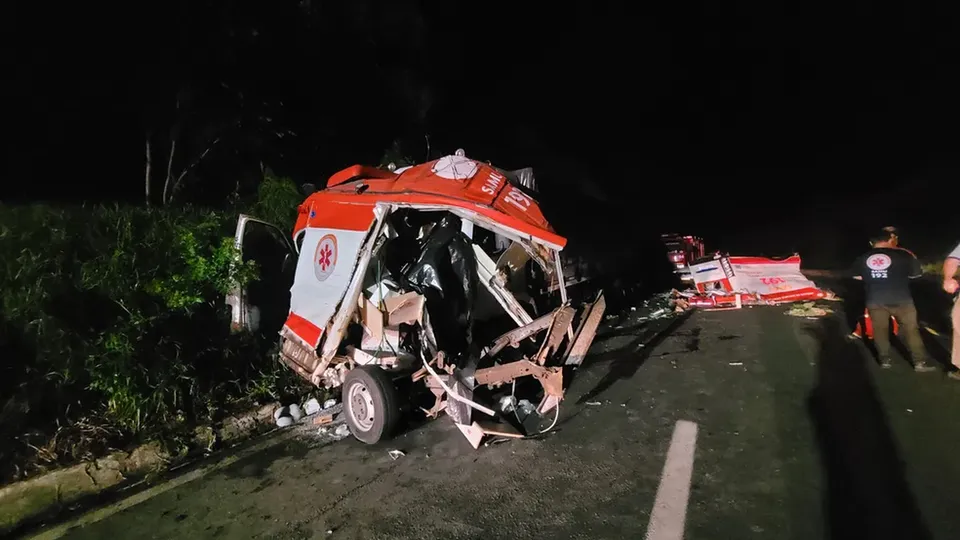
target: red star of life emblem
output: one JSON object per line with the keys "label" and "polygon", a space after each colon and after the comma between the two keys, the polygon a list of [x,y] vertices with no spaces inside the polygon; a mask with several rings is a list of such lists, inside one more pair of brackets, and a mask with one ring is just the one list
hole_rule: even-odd
{"label": "red star of life emblem", "polygon": [[332,260],[332,255],[333,253],[329,245],[323,245],[320,251],[318,262],[320,265],[322,270],[325,272],[330,265]]}
{"label": "red star of life emblem", "polygon": [[314,253],[314,270],[316,277],[319,281],[324,281],[335,271],[338,256],[337,241],[336,237],[332,234],[326,234],[318,243]]}

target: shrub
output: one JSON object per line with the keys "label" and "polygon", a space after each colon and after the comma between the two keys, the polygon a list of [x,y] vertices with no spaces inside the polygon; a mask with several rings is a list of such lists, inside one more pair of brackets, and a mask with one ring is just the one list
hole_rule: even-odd
{"label": "shrub", "polygon": [[[102,444],[156,436],[169,437],[198,422],[215,419],[240,399],[278,398],[294,379],[267,353],[274,344],[249,335],[231,335],[223,297],[229,288],[255,278],[257,268],[239,261],[231,239],[237,214],[186,209],[151,209],[93,206],[62,208],[38,205],[19,207],[0,206],[0,347],[4,361],[0,365],[0,459],[6,468],[32,453],[47,461],[73,461],[91,450],[53,435],[76,424],[105,426],[97,433],[115,436]],[[277,179],[266,188],[269,199],[258,203],[278,216],[284,214],[282,198],[290,196],[289,185]],[[0,471],[5,479],[18,473],[14,469]]]}
{"label": "shrub", "polygon": [[250,213],[258,218],[276,225],[286,231],[291,231],[296,221],[298,205],[303,201],[304,196],[292,180],[275,176],[268,171],[259,185],[257,199],[250,209]]}

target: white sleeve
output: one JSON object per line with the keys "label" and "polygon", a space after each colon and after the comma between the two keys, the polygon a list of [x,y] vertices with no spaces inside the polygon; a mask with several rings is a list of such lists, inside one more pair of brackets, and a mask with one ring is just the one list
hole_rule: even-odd
{"label": "white sleeve", "polygon": [[960,244],[958,244],[947,256],[947,258],[949,258],[960,259]]}

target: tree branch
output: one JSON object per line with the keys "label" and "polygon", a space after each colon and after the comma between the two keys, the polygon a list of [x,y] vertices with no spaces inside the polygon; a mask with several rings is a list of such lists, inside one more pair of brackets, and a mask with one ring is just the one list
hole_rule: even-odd
{"label": "tree branch", "polygon": [[151,201],[150,198],[152,153],[151,150],[150,134],[148,132],[145,141],[145,199],[146,205],[149,209]]}
{"label": "tree branch", "polygon": [[220,141],[222,137],[216,137],[204,151],[188,166],[182,170],[173,185],[170,195],[170,199],[172,200],[173,195],[177,192],[181,183],[185,176],[201,162],[205,157]]}
{"label": "tree branch", "polygon": [[176,147],[177,140],[175,138],[171,140],[171,145],[168,160],[166,178],[164,183],[164,187],[162,195],[162,202],[164,205],[168,203],[168,194],[172,179],[172,170]]}
{"label": "tree branch", "polygon": [[178,127],[180,106],[180,98],[178,94],[176,101],[175,110],[175,116],[174,123],[171,129],[171,145],[168,160],[166,175],[162,197],[162,204],[166,205],[168,201],[168,194],[172,179],[172,169],[175,155],[176,145],[179,133]]}

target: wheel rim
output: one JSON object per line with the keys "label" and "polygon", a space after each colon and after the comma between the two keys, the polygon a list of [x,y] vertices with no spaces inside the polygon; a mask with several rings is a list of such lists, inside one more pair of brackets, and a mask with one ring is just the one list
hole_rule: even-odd
{"label": "wheel rim", "polygon": [[355,426],[362,431],[369,431],[373,426],[375,415],[373,399],[371,394],[367,387],[361,383],[356,383],[349,388],[347,401],[349,404],[348,412]]}

